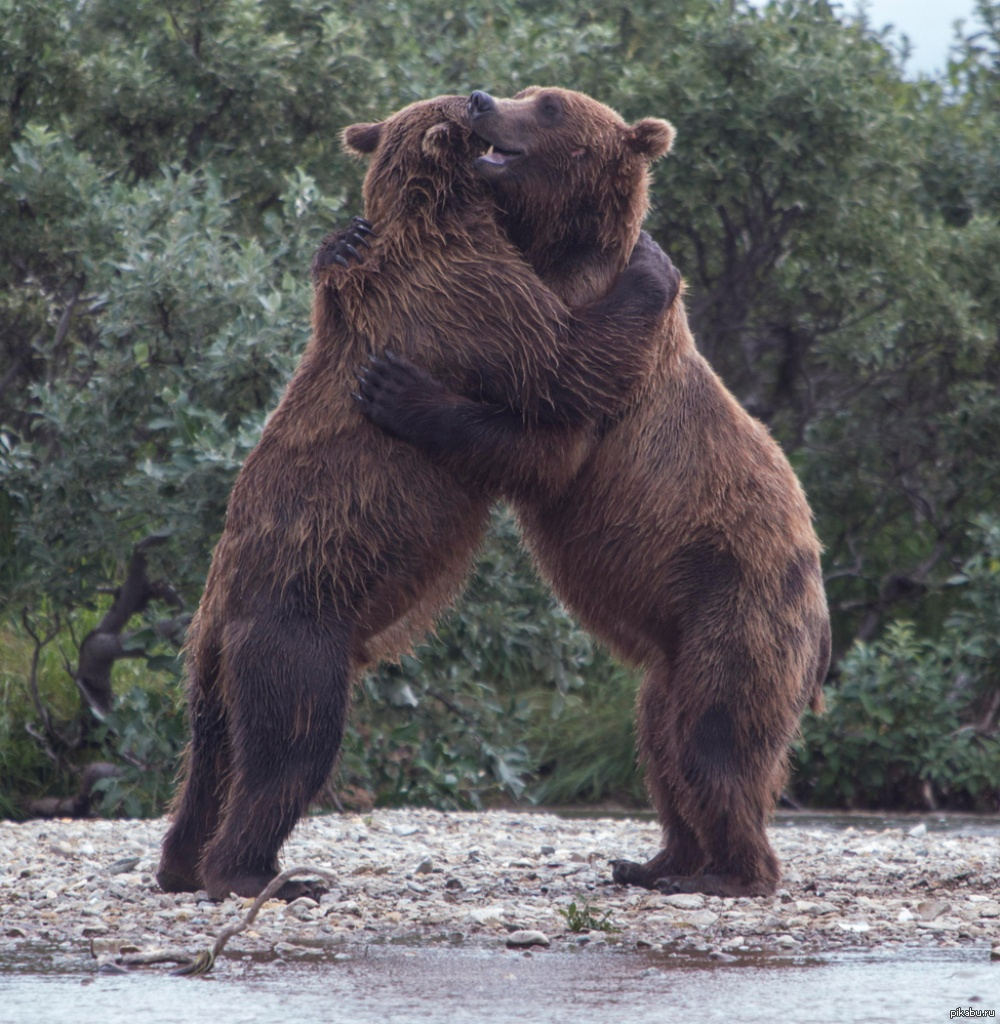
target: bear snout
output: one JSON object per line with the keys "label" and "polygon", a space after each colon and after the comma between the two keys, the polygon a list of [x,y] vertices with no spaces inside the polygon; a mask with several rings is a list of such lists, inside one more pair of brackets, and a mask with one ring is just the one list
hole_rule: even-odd
{"label": "bear snout", "polygon": [[490,94],[480,90],[476,90],[471,93],[468,102],[468,112],[470,119],[474,119],[479,116],[492,112],[496,109],[496,102]]}

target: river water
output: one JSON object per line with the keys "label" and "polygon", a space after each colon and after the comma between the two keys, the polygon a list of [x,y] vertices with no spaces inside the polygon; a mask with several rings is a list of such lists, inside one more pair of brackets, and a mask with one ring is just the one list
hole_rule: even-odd
{"label": "river water", "polygon": [[533,1024],[655,1024],[672,1021],[751,1024],[786,1020],[795,1024],[917,1024],[948,1021],[955,1009],[1000,1010],[1000,964],[990,962],[988,947],[936,951],[899,949],[886,953],[840,953],[813,959],[745,957],[734,963],[626,951],[526,954],[508,950],[372,947],[361,957],[309,966],[255,959],[223,961],[206,979],[173,978],[165,970],[149,968],[126,975],[100,975],[50,958],[6,963],[0,975],[0,1023],[15,1024],[269,1024],[283,1020],[299,1024],[512,1024],[523,1021]]}

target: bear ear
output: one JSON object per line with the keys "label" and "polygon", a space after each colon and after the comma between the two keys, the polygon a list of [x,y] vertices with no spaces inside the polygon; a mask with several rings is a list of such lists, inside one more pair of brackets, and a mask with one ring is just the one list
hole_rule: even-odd
{"label": "bear ear", "polygon": [[378,145],[382,131],[383,123],[362,123],[349,126],[342,132],[342,141],[345,149],[358,155],[368,155],[374,152]]}
{"label": "bear ear", "polygon": [[428,129],[424,134],[422,141],[422,150],[425,156],[434,160],[439,161],[455,149],[456,143],[452,136],[452,125],[446,122],[442,122]]}
{"label": "bear ear", "polygon": [[676,133],[674,127],[667,121],[656,118],[646,118],[637,122],[628,128],[628,142],[633,151],[650,159],[656,159],[665,155],[670,149]]}

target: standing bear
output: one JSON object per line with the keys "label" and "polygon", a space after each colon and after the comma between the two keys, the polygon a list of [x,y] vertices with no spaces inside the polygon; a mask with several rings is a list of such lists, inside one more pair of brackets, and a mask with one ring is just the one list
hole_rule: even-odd
{"label": "standing bear", "polygon": [[[679,286],[679,276],[649,239],[623,255],[614,282],[590,303],[571,310],[547,289],[498,227],[495,201],[472,161],[488,148],[469,129],[465,97],[442,97],[412,105],[379,124],[355,125],[344,132],[347,146],[372,158],[364,186],[367,214],[380,225],[365,267],[343,269],[336,260],[366,233],[363,226],[328,241],[328,259],[318,259],[312,337],[286,392],[238,476],[187,647],[191,736],[172,825],[165,837],[157,879],[165,891],[206,889],[211,897],[256,896],[277,871],[280,847],[330,772],[339,748],[352,682],[364,665],[398,654],[427,629],[460,588],[485,529],[492,493],[390,438],[361,415],[353,396],[356,365],[392,338],[395,349],[436,373],[455,394],[503,412],[509,429],[515,421],[525,454],[524,476],[563,480],[582,462],[599,420],[620,409],[650,370],[660,323]],[[644,191],[647,164],[668,145],[669,125],[652,121],[620,126],[620,144],[627,149],[634,191]],[[289,882],[277,894],[286,900],[307,891],[306,884]]]}
{"label": "standing bear", "polygon": [[[764,830],[786,774],[787,747],[807,703],[818,706],[830,650],[829,621],[810,509],[789,463],[766,429],[742,409],[697,350],[680,300],[671,306],[656,344],[655,363],[622,411],[606,417],[588,455],[564,487],[526,490],[511,473],[524,435],[518,423],[489,403],[458,395],[421,362],[375,360],[362,383],[363,410],[382,429],[415,445],[460,476],[470,475],[510,497],[535,560],[567,607],[620,657],[645,669],[638,705],[638,737],[649,790],[663,829],[663,848],[645,864],[615,861],[615,881],[662,889],[736,897],[774,893],[781,869]],[[578,92],[533,87],[505,101],[477,91],[469,98],[472,127],[492,148],[475,162],[500,204],[504,229],[547,285],[569,302],[587,302],[607,289],[628,256],[646,198],[623,189],[617,172],[624,157],[619,140],[606,131],[606,108]]]}

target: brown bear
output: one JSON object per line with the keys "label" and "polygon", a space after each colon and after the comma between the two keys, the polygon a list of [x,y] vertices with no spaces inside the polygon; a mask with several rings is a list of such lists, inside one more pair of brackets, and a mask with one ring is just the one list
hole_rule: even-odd
{"label": "brown bear", "polygon": [[[363,410],[383,429],[422,448],[443,464],[511,497],[532,554],[559,596],[587,627],[624,659],[645,669],[638,705],[638,734],[649,790],[664,832],[663,849],[645,864],[614,861],[614,880],[669,891],[695,891],[724,896],[762,895],[774,892],[781,870],[764,830],[785,777],[787,749],[806,704],[818,705],[830,654],[829,621],[811,512],[791,466],[765,428],[742,409],[697,350],[680,300],[667,312],[654,365],[625,409],[603,421],[600,435],[572,479],[559,489],[526,490],[507,470],[518,463],[519,427],[487,404],[456,395],[423,367],[404,360],[373,362],[362,383]],[[633,210],[625,211],[615,170],[621,155],[603,106],[577,92],[533,87],[506,101],[476,91],[470,98],[471,125],[493,149],[476,163],[500,203],[506,231],[549,287],[578,303],[600,294],[613,280],[634,243],[645,197],[635,192]]]}
{"label": "brown bear", "polygon": [[[465,97],[442,97],[412,105],[383,122],[346,129],[346,145],[373,158],[364,183],[367,213],[381,227],[364,267],[343,269],[336,262],[366,235],[363,224],[329,241],[330,260],[318,260],[311,339],[280,403],[238,476],[187,647],[191,736],[172,825],[165,837],[157,879],[167,892],[205,888],[212,898],[257,895],[277,871],[280,847],[327,777],[339,750],[351,683],[363,666],[403,651],[458,591],[484,532],[491,494],[385,435],[360,414],[353,398],[355,365],[391,337],[396,348],[439,374],[456,393],[501,410],[524,434],[531,476],[540,467],[555,480],[580,461],[593,424],[625,403],[651,364],[651,344],[680,280],[656,245],[644,240],[605,295],[573,311],[547,290],[498,227],[492,196],[471,162],[487,148],[469,129]],[[664,148],[664,129],[642,122],[621,132],[640,184],[649,160]],[[288,900],[309,889],[303,883],[288,883],[277,895]]]}

